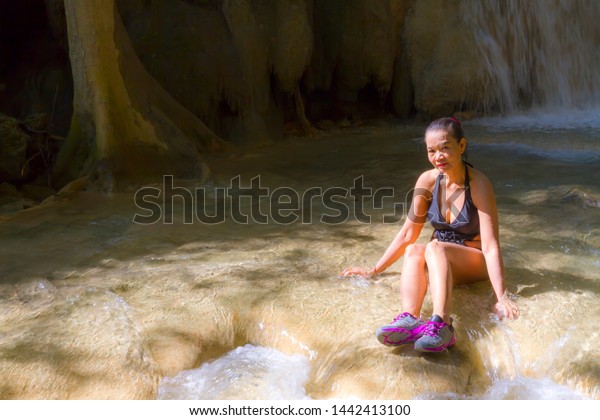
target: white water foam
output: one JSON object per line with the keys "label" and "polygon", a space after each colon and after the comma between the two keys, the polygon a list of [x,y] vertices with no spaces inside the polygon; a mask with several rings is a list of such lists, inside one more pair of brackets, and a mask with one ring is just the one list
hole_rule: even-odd
{"label": "white water foam", "polygon": [[563,385],[558,384],[546,378],[534,378],[522,376],[512,379],[505,379],[496,381],[482,398],[492,400],[574,400],[586,399],[583,395]]}
{"label": "white water foam", "polygon": [[516,130],[522,130],[546,132],[554,132],[558,130],[580,130],[586,132],[591,131],[593,132],[600,131],[600,107],[593,107],[584,109],[546,108],[533,108],[527,111],[500,116],[485,117],[469,121],[468,125],[477,125],[482,126],[493,132],[498,132]]}
{"label": "white water foam", "polygon": [[182,371],[174,377],[164,377],[159,384],[158,399],[171,400],[196,399],[282,400],[293,399],[309,399],[306,393],[305,386],[308,380],[310,365],[308,358],[302,355],[287,355],[275,349],[247,344],[237,348],[218,359],[205,363],[197,369]]}
{"label": "white water foam", "polygon": [[566,400],[582,400],[587,398],[583,395],[563,385],[554,382],[546,378],[536,378],[521,376],[510,379],[497,379],[483,395],[464,395],[453,393],[429,393],[418,396],[416,399],[421,400],[439,400],[443,399],[458,400]]}

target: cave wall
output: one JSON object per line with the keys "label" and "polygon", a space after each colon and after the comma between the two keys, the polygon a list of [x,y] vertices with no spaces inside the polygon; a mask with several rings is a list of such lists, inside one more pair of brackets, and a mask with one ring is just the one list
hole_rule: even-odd
{"label": "cave wall", "polygon": [[137,1],[118,0],[120,11],[137,52],[151,74],[159,80],[176,99],[201,118],[220,136],[238,144],[265,144],[281,138],[283,123],[295,120],[293,92],[299,86],[308,119],[312,121],[373,118],[389,113],[404,118],[418,116],[430,118],[462,111],[479,100],[482,74],[473,34],[461,27],[459,1],[401,0],[375,0],[368,2],[357,0],[215,0],[175,1],[171,0]]}
{"label": "cave wall", "polygon": [[[204,121],[218,134],[235,143],[260,144],[280,138],[284,121],[294,119],[293,92],[299,86],[309,119],[369,118],[391,112],[402,118],[418,113],[430,117],[452,113],[477,100],[469,90],[481,76],[473,37],[467,30],[460,30],[461,22],[459,0],[375,0],[368,2],[356,0],[116,0],[124,23],[140,58],[151,74],[181,103]],[[61,0],[27,0],[14,5],[5,1],[3,17],[25,28],[29,17],[23,10],[35,17],[36,37],[14,29],[3,30],[0,45],[0,76],[4,91],[0,110],[23,119],[30,112],[48,110],[54,98],[52,86],[61,85],[61,114],[56,117],[61,133],[65,133],[69,121],[68,110],[62,110],[72,97],[63,6]],[[13,78],[28,72],[36,74],[42,85],[32,87]],[[37,95],[45,98],[40,105],[26,99]],[[36,54],[27,54],[26,48],[36,48]],[[13,49],[23,49],[23,55],[17,56]],[[13,37],[21,44],[13,48]],[[50,60],[56,69],[47,67]],[[16,71],[25,66],[27,71]]]}
{"label": "cave wall", "polygon": [[207,0],[183,1],[165,0],[143,1],[118,0],[122,16],[137,52],[148,69],[181,103],[203,119],[216,133],[235,143],[260,144],[280,139],[283,123],[295,119],[293,92],[298,86],[310,121],[373,118],[388,113],[404,118],[416,116],[430,118],[462,111],[479,101],[483,91],[481,61],[475,47],[475,37],[462,23],[460,0],[375,0],[367,2],[359,0]]}
{"label": "cave wall", "polygon": [[478,53],[475,35],[471,29],[463,23],[461,0],[418,0],[410,10],[406,19],[405,41],[410,64],[410,74],[411,82],[414,87],[414,107],[425,115],[438,117],[456,112],[480,108],[479,104],[491,102],[487,95],[492,91],[485,89],[486,82],[483,59]]}
{"label": "cave wall", "polygon": [[[354,122],[391,113],[402,118],[412,117],[431,118],[477,107],[477,103],[488,102],[480,58],[475,47],[475,36],[463,23],[459,0],[327,0],[115,0],[124,24],[137,54],[149,73],[180,103],[198,117],[216,134],[230,143],[252,146],[271,143],[281,138],[286,124],[294,126],[299,120],[298,101],[304,105],[301,110],[314,125],[323,120]],[[12,2],[4,0],[0,4],[0,111],[21,120],[34,113],[51,114],[52,132],[66,137],[71,123],[73,91],[63,0],[27,0]]]}

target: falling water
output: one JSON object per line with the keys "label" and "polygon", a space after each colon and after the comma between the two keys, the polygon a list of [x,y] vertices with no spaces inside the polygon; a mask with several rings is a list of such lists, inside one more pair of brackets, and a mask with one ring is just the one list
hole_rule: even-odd
{"label": "falling water", "polygon": [[520,1],[484,0],[466,0],[461,3],[465,26],[472,29],[484,67],[484,78],[489,84],[488,88],[493,90],[493,103],[482,104],[485,111],[499,110],[506,115],[532,108],[543,108],[569,110],[600,106],[600,54],[596,51],[600,41],[600,2],[593,0],[542,0]]}

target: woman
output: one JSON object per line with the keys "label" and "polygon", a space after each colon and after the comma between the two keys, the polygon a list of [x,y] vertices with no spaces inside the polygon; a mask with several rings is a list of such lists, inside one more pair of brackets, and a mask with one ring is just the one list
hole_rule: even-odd
{"label": "woman", "polygon": [[[486,279],[490,280],[497,299],[495,309],[499,316],[513,319],[518,316],[518,307],[508,296],[505,285],[503,264],[499,243],[497,208],[493,188],[487,177],[465,161],[467,144],[460,122],[453,118],[442,118],[431,122],[425,133],[428,158],[434,168],[425,172],[418,178],[409,215],[401,229],[381,258],[371,270],[355,267],[344,270],[341,275],[360,275],[371,276],[382,272],[404,255],[400,293],[404,311],[389,324],[379,328],[376,333],[379,341],[384,345],[393,346],[414,342],[415,349],[428,352],[440,352],[456,343],[450,316],[452,289],[453,285],[466,284]],[[428,322],[421,319],[420,314],[429,282],[433,305],[433,315]],[[426,221],[430,221],[435,230],[430,242],[426,244],[415,244]]]}

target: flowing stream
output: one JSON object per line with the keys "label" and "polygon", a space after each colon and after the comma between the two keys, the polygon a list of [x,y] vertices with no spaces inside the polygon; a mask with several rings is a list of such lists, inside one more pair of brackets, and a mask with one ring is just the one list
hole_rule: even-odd
{"label": "flowing stream", "polygon": [[[600,129],[588,123],[566,129],[550,128],[539,118],[536,127],[505,119],[486,119],[465,124],[473,164],[488,175],[496,190],[501,223],[501,240],[509,288],[517,294],[522,316],[516,321],[499,321],[490,313],[494,300],[489,283],[455,289],[453,313],[458,345],[441,355],[419,355],[409,346],[393,349],[380,346],[373,335],[378,326],[388,322],[400,309],[398,288],[400,261],[375,280],[337,277],[346,265],[374,265],[401,226],[406,198],[419,173],[429,167],[422,141],[423,126],[364,126],[311,139],[298,138],[215,164],[215,176],[209,189],[176,179],[167,188],[180,195],[167,200],[146,198],[160,209],[160,220],[150,224],[133,223],[135,214],[149,216],[148,204],[136,208],[133,191],[109,196],[89,192],[60,196],[43,206],[0,219],[0,371],[3,398],[293,398],[600,398],[598,334],[600,279]],[[240,186],[261,200],[240,199],[239,214],[234,214],[231,198],[222,199],[216,189],[235,186],[238,174]],[[195,207],[210,215],[223,204],[223,223],[185,222]],[[368,194],[367,187],[394,193],[377,201]],[[187,191],[203,191],[204,202],[184,200]],[[239,223],[240,214],[260,215],[267,219]],[[302,201],[305,192],[318,187],[321,195]],[[331,202],[325,199],[327,190],[339,193]],[[288,203],[287,210],[275,209],[273,202]],[[428,226],[419,240],[425,243],[431,232]],[[426,298],[425,316],[431,311],[431,301]],[[364,184],[351,195],[357,179]]]}

